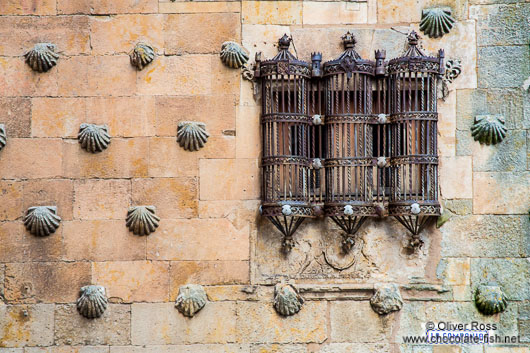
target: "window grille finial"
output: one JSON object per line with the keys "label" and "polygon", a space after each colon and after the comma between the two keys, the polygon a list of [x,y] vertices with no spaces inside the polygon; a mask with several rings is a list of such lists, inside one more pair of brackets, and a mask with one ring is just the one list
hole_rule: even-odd
{"label": "window grille finial", "polygon": [[345,49],[353,49],[356,43],[356,40],[354,34],[349,31],[348,32],[340,38],[343,40],[343,44]]}
{"label": "window grille finial", "polygon": [[282,50],[288,50],[291,43],[292,39],[291,37],[287,36],[287,34],[284,34],[283,37],[280,38],[278,44],[279,42],[279,49]]}

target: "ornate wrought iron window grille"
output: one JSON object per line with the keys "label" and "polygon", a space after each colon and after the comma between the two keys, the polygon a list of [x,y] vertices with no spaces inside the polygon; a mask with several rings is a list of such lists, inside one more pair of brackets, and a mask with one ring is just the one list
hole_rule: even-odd
{"label": "ornate wrought iron window grille", "polygon": [[413,31],[408,37],[409,48],[402,57],[385,61],[385,51],[375,51],[375,61],[362,59],[354,48],[357,41],[349,31],[342,39],[346,50],[336,59],[322,64],[321,53],[312,53],[312,64],[297,59],[289,50],[291,39],[285,35],[279,41],[279,52],[272,60],[262,61],[257,58],[255,77],[261,80],[262,113],[261,118],[263,151],[262,162],[262,200],[261,211],[284,236],[283,247],[289,251],[293,245],[293,234],[307,217],[329,216],[344,232],[343,249],[347,252],[354,243],[356,233],[368,217],[393,216],[412,233],[411,247],[421,246],[419,235],[430,217],[439,215],[437,168],[437,79],[443,72],[444,51],[440,50],[437,57],[426,57],[418,47],[418,35]]}

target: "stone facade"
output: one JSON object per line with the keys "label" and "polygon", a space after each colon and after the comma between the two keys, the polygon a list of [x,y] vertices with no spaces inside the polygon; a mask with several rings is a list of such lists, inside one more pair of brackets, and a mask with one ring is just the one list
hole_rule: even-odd
{"label": "stone facade", "polygon": [[[495,353],[529,353],[530,339],[530,92],[523,86],[530,76],[530,2],[525,0],[198,1],[164,0],[0,0],[0,123],[5,125],[8,143],[0,152],[0,353],[224,353],[228,352]],[[294,236],[296,245],[288,256],[280,252],[282,237],[258,212],[260,193],[260,110],[251,82],[241,77],[241,71],[225,66],[218,57],[223,41],[235,41],[247,48],[251,63],[257,50],[267,59],[277,54],[276,41],[285,33],[292,36],[298,57],[308,61],[312,52],[321,51],[326,62],[342,52],[340,37],[349,29],[358,37],[357,51],[373,61],[374,49],[386,49],[388,59],[400,55],[408,31],[418,30],[423,8],[449,6],[456,21],[449,33],[440,38],[423,37],[421,44],[428,53],[445,48],[446,58],[462,60],[462,74],[449,85],[449,97],[439,103],[440,200],[451,216],[438,230],[433,224],[420,234],[426,245],[414,254],[405,250],[409,235],[397,222],[369,220],[360,228],[358,242],[347,256],[340,253],[340,230],[330,221],[306,221]],[[521,337],[519,344],[448,346],[403,343],[403,335],[423,335],[428,321],[496,323],[495,334]],[[35,206],[56,206],[61,220],[58,230],[47,237],[35,237],[24,228],[25,210]],[[503,115],[508,136],[497,145],[480,145],[469,133],[476,115]],[[75,306],[81,287],[93,284],[106,287],[109,304],[102,317],[90,320],[79,315]],[[477,286],[491,282],[499,284],[509,301],[504,313],[482,316],[472,303]],[[125,226],[128,208],[139,205],[154,205],[160,222],[154,234],[137,236]],[[204,286],[209,302],[192,318],[183,317],[174,306],[181,286],[192,283]],[[177,146],[177,128],[181,121],[204,121],[209,137],[204,147],[193,153]],[[274,286],[281,282],[293,284],[305,302],[297,314],[283,318],[273,309]],[[395,283],[403,296],[403,309],[380,316],[371,309],[370,299],[378,285]],[[91,154],[80,147],[77,137],[81,123],[107,125],[111,142],[103,152]],[[47,73],[34,72],[25,62],[23,54],[40,42],[54,43],[61,58]],[[139,41],[153,46],[156,58],[139,72],[127,56]]]}

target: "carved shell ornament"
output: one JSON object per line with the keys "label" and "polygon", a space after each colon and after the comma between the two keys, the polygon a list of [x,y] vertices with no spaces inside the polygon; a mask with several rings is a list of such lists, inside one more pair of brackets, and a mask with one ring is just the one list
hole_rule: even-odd
{"label": "carved shell ornament", "polygon": [[57,214],[57,210],[56,206],[38,206],[34,207],[30,207],[27,211],[27,213],[24,219],[24,224],[26,228],[31,234],[42,237],[47,236],[55,232],[59,226],[61,219]]}
{"label": "carved shell ornament", "polygon": [[490,283],[486,285],[480,285],[477,289],[475,293],[475,304],[477,308],[482,314],[487,315],[491,315],[496,314],[502,312],[506,309],[507,305],[507,299],[501,288],[497,284]]}
{"label": "carved shell ornament", "polygon": [[206,131],[206,124],[199,122],[187,121],[183,121],[178,124],[177,135],[177,141],[181,147],[188,151],[197,151],[203,147],[206,143],[208,139],[209,135]]}
{"label": "carved shell ornament", "polygon": [[422,17],[419,29],[424,33],[431,38],[438,38],[450,32],[456,20],[452,16],[452,10],[447,7],[441,7],[437,8],[424,9],[422,12]]}
{"label": "carved shell ornament", "polygon": [[293,315],[297,313],[301,310],[302,305],[304,301],[297,291],[292,285],[286,284],[277,284],[275,287],[274,303],[274,307],[277,312],[281,315],[285,316],[289,316]]}
{"label": "carved shell ornament", "polygon": [[496,144],[502,141],[506,136],[507,130],[505,126],[505,122],[503,117],[499,115],[481,115],[475,117],[474,123],[471,129],[471,133],[475,141],[478,141],[482,144],[488,144],[486,145]]}
{"label": "carved shell ornament", "polygon": [[77,309],[80,314],[86,318],[91,319],[100,317],[105,311],[107,309],[108,301],[105,288],[103,286],[95,285],[89,285],[81,288],[80,291],[80,296],[77,301]]}
{"label": "carved shell ornament", "polygon": [[25,54],[25,60],[28,65],[35,71],[40,72],[46,72],[56,65],[58,60],[59,56],[56,52],[56,45],[51,43],[39,43],[34,46],[34,48]]}
{"label": "carved shell ornament", "polygon": [[4,124],[0,124],[0,150],[2,150],[5,146],[7,143],[7,138],[6,129]]}
{"label": "carved shell ornament", "polygon": [[133,234],[142,236],[147,235],[154,232],[159,225],[160,218],[155,214],[156,210],[155,206],[135,206],[130,208],[129,208],[126,220],[126,225]]}
{"label": "carved shell ornament", "polygon": [[232,41],[227,41],[222,44],[220,55],[222,62],[227,66],[231,68],[235,68],[236,69],[241,67],[248,62],[249,58],[248,52],[237,43]]}
{"label": "carved shell ornament", "polygon": [[134,48],[129,55],[131,64],[139,70],[141,70],[146,66],[153,61],[156,55],[154,48],[147,44],[143,43],[138,43]]}
{"label": "carved shell ornament", "polygon": [[191,284],[187,284],[179,288],[179,293],[175,305],[180,313],[187,317],[192,317],[204,307],[207,301],[207,297],[203,287],[201,285]]}
{"label": "carved shell ornament", "polygon": [[89,152],[94,153],[101,152],[107,148],[110,142],[110,137],[108,133],[108,125],[97,125],[84,123],[80,125],[80,129],[78,135],[78,139],[80,144],[82,148]]}

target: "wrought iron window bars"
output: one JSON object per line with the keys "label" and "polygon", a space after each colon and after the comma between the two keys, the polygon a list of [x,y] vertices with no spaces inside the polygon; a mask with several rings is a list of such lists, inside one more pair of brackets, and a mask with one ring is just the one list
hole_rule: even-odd
{"label": "wrought iron window bars", "polygon": [[418,35],[412,31],[408,37],[408,50],[401,57],[385,62],[385,51],[375,51],[375,61],[362,59],[354,49],[356,42],[354,35],[349,32],[342,37],[345,50],[337,59],[321,64],[321,53],[312,53],[312,64],[297,59],[289,50],[291,39],[285,34],[279,41],[279,53],[271,60],[262,61],[257,56],[255,77],[261,81],[262,112],[261,117],[263,151],[262,158],[262,200],[261,211],[284,236],[283,247],[289,251],[293,245],[293,235],[305,218],[325,215],[331,218],[344,232],[343,249],[347,252],[354,243],[355,234],[368,217],[393,216],[412,233],[410,247],[421,246],[419,234],[430,217],[439,215],[437,168],[437,81],[444,71],[444,51],[440,50],[437,57],[426,56],[418,47]]}

